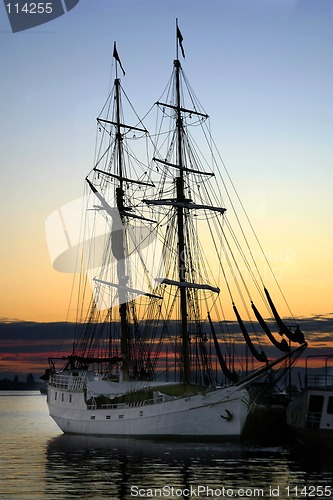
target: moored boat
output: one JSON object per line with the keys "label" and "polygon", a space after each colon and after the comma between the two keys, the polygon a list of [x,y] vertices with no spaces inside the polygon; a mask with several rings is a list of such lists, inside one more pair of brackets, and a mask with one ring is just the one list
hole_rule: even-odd
{"label": "moored boat", "polygon": [[333,371],[329,369],[332,364],[333,356],[320,356],[324,360],[324,366],[320,373],[310,374],[310,370],[308,366],[308,361],[312,358],[318,358],[318,356],[308,356],[306,360],[305,386],[297,397],[288,405],[287,412],[287,423],[292,432],[299,442],[308,447],[323,448],[333,448]]}
{"label": "moored boat", "polygon": [[[217,152],[204,153],[196,147],[195,133],[200,129],[208,147],[214,146],[207,124],[208,116],[195,96],[182,69],[178,51],[184,56],[183,37],[176,26],[177,52],[172,75],[164,95],[155,104],[161,116],[156,132],[150,135],[142,121],[134,113],[135,123],[126,125],[123,103],[127,98],[117,73],[125,74],[115,44],[113,53],[116,75],[112,91],[97,121],[100,142],[94,167],[86,178],[84,222],[87,230],[78,246],[82,268],[78,289],[78,311],[85,311],[85,320],[78,314],[77,333],[71,354],[61,359],[65,366],[60,369],[54,365],[60,360],[51,359],[48,374],[48,405],[51,416],[64,433],[104,435],[237,438],[241,436],[253,401],[249,390],[255,382],[264,378],[277,381],[281,378],[280,369],[285,373],[306,345],[303,335],[294,319],[283,321],[265,285],[249,245],[251,238],[262,252],[246,214],[241,214],[252,235],[248,240],[233,204],[230,218],[226,217],[221,191],[225,184],[220,170],[224,165]],[[140,158],[134,154],[130,142],[138,143],[141,138],[148,145],[151,161],[139,147]],[[280,339],[271,332],[270,324],[259,311],[259,301],[271,317],[270,322],[278,328]],[[277,354],[270,361],[262,348],[269,341]],[[91,300],[87,300],[87,284],[92,288]]]}

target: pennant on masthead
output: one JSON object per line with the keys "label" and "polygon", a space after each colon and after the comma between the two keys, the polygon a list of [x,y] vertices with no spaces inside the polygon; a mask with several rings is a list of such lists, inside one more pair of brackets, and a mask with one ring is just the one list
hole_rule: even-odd
{"label": "pennant on masthead", "polygon": [[183,40],[183,37],[178,27],[178,24],[177,26],[177,38],[182,54],[182,55],[185,59],[185,54],[184,49],[182,44]]}
{"label": "pennant on masthead", "polygon": [[125,75],[125,71],[124,70],[118,54],[116,46],[116,42],[114,42],[114,45],[113,56],[117,62],[118,62],[123,73],[123,75]]}

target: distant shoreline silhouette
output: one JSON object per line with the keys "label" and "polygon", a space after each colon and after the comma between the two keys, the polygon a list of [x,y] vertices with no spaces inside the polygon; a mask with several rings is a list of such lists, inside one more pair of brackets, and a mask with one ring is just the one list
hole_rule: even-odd
{"label": "distant shoreline silhouette", "polygon": [[35,381],[33,374],[29,373],[26,378],[26,381],[20,381],[17,374],[15,375],[13,380],[6,378],[0,379],[0,391],[7,391],[11,390],[12,391],[16,390],[20,391],[29,390],[39,390],[43,386],[43,382]]}

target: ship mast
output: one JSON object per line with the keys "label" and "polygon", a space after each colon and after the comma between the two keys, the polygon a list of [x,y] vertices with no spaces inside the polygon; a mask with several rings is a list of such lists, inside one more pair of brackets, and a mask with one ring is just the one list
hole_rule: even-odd
{"label": "ship mast", "polygon": [[[176,111],[177,149],[177,162],[179,169],[179,175],[176,179],[176,200],[178,204],[176,209],[177,213],[178,249],[179,282],[186,283],[186,263],[185,248],[184,225],[184,203],[185,199],[184,188],[184,174],[183,170],[184,166],[183,153],[183,126],[181,110],[180,85],[180,72],[181,66],[178,58],[174,61],[176,84]],[[190,383],[190,362],[188,326],[187,315],[187,291],[186,287],[180,287],[180,313],[181,321],[182,343],[183,373],[183,381],[186,385]],[[178,49],[177,54],[178,57]]]}
{"label": "ship mast", "polygon": [[175,147],[175,162],[171,162],[167,156],[166,160],[154,157],[153,160],[164,165],[168,168],[176,169],[178,173],[175,177],[176,192],[174,198],[151,200],[147,199],[142,200],[149,205],[161,205],[174,207],[175,223],[177,243],[177,261],[175,265],[175,270],[178,274],[177,279],[162,278],[160,282],[167,285],[178,286],[180,322],[182,345],[181,351],[182,371],[182,379],[184,384],[189,385],[191,380],[191,358],[188,325],[189,319],[188,315],[189,301],[189,290],[209,290],[214,293],[220,293],[219,288],[203,283],[192,282],[190,274],[188,270],[189,266],[188,262],[189,256],[186,239],[187,216],[191,210],[210,210],[224,214],[225,208],[197,203],[186,197],[185,190],[185,174],[199,174],[203,176],[214,176],[214,173],[187,167],[186,161],[184,115],[197,115],[201,119],[207,119],[209,116],[194,109],[187,109],[181,97],[181,86],[182,70],[178,55],[178,41],[184,57],[184,51],[181,44],[182,37],[177,24],[177,41],[176,60],[174,60],[174,71],[173,80],[175,95],[173,103],[159,102],[155,103],[162,107],[172,109],[175,117],[175,139],[172,143]]}
{"label": "ship mast", "polygon": [[116,234],[112,233],[112,247],[117,259],[117,274],[119,286],[118,290],[120,307],[119,308],[121,332],[121,345],[122,367],[122,376],[125,381],[129,380],[129,331],[127,315],[127,310],[128,294],[126,288],[128,280],[125,267],[125,241],[124,218],[124,202],[123,179],[123,160],[122,139],[120,115],[120,81],[117,77],[114,82],[115,87],[116,119],[116,139],[118,162],[118,169],[117,173],[119,181],[119,185],[116,189],[116,202],[121,222],[121,228],[117,229]]}
{"label": "ship mast", "polygon": [[120,346],[122,362],[122,379],[126,381],[130,379],[130,371],[133,352],[130,349],[130,323],[128,303],[131,299],[131,294],[143,294],[156,298],[156,296],[129,286],[130,279],[127,258],[128,257],[126,228],[129,218],[152,223],[156,221],[144,217],[140,214],[136,214],[132,207],[126,206],[126,202],[124,188],[130,183],[147,186],[153,186],[152,182],[146,182],[128,177],[128,173],[125,169],[124,140],[124,134],[123,129],[139,131],[147,135],[147,130],[143,127],[132,126],[122,123],[121,102],[121,85],[117,71],[119,66],[125,75],[115,44],[113,55],[116,61],[116,77],[114,81],[114,91],[112,95],[114,99],[113,120],[97,118],[97,122],[103,127],[112,126],[114,131],[114,144],[112,159],[114,159],[114,169],[105,171],[99,168],[97,163],[93,170],[98,176],[102,175],[117,181],[115,189],[115,207],[111,206],[90,180],[86,178],[87,183],[100,202],[97,210],[105,211],[112,221],[111,242],[111,248],[112,254],[116,261],[116,279],[111,281],[98,277],[92,278],[100,285],[107,286],[117,290],[119,303],[120,329]]}

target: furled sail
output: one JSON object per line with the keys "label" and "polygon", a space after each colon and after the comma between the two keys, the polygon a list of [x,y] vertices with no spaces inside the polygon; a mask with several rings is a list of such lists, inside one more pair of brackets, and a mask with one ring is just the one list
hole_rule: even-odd
{"label": "furled sail", "polygon": [[276,322],[278,326],[280,329],[280,333],[281,335],[285,334],[287,338],[293,342],[297,342],[297,343],[301,344],[305,343],[305,339],[303,334],[300,330],[298,326],[295,331],[296,332],[292,332],[291,329],[286,326],[280,317],[277,311],[268,291],[265,287],[264,289],[265,293],[273,314]]}
{"label": "furled sail", "polygon": [[294,340],[296,341],[300,344],[307,344],[305,340],[305,338],[303,333],[300,329],[298,324],[294,332],[293,333],[294,338],[298,340]]}
{"label": "furled sail", "polygon": [[110,172],[107,172],[96,167],[93,170],[98,173],[106,175],[106,176],[114,178],[119,180],[122,179],[122,181],[129,183],[132,183],[145,186],[149,186],[154,187],[154,184],[146,182],[141,181],[136,179],[126,178],[128,177],[122,177],[118,175],[114,174]]}
{"label": "furled sail", "polygon": [[267,357],[263,351],[262,350],[260,354],[253,344],[248,333],[242,320],[235,305],[236,304],[233,304],[233,308],[243,335],[246,342],[252,354],[258,361],[267,363],[268,361]]}
{"label": "furled sail", "polygon": [[153,158],[153,160],[159,163],[161,163],[168,166],[179,169],[185,172],[198,173],[201,175],[210,176],[214,176],[216,175],[212,172],[206,172],[190,168],[188,168],[184,166],[180,167],[180,166],[174,163],[168,162],[167,161],[156,158]]}
{"label": "furled sail", "polygon": [[76,355],[70,355],[63,359],[67,359],[69,364],[73,366],[73,367],[76,366],[74,362],[78,362],[82,364],[81,365],[92,363],[102,364],[103,363],[109,363],[110,365],[114,365],[122,361],[122,358],[118,356],[108,357],[88,357]]}
{"label": "furled sail", "polygon": [[150,200],[146,200],[146,199],[142,201],[149,205],[160,205],[167,206],[180,207],[188,209],[205,209],[218,212],[224,214],[227,209],[220,207],[216,207],[209,205],[205,205],[193,203],[192,200],[185,199],[180,201],[177,199],[172,199]]}
{"label": "furled sail", "polygon": [[208,318],[210,325],[213,337],[214,345],[220,366],[225,376],[231,381],[235,383],[239,382],[238,381],[238,376],[236,372],[235,371],[231,371],[228,367],[221,351],[219,344],[213,324],[209,312],[208,314]]}
{"label": "furled sail", "polygon": [[251,305],[255,315],[260,325],[273,345],[283,352],[289,352],[290,350],[288,344],[284,338],[280,341],[276,340],[265,321],[262,317],[258,310],[253,303],[251,301]]}
{"label": "furled sail", "polygon": [[174,285],[179,287],[180,288],[188,288],[197,289],[208,290],[214,292],[218,294],[220,293],[220,289],[218,287],[214,287],[208,284],[204,284],[194,283],[183,281],[178,281],[165,278],[156,278],[156,281],[162,284]]}
{"label": "furled sail", "polygon": [[137,289],[123,285],[112,283],[108,281],[96,278],[93,278],[93,281],[112,287],[119,289],[122,289],[128,292],[139,295],[143,295],[147,296],[151,298],[161,299],[163,297],[150,293]]}

